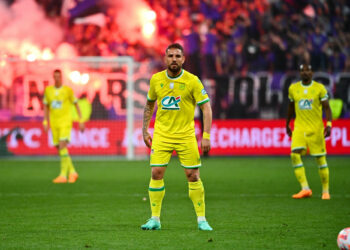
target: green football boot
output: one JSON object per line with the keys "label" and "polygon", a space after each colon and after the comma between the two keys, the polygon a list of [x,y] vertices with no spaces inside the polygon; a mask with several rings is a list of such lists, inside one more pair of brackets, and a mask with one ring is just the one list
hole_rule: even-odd
{"label": "green football boot", "polygon": [[161,223],[156,220],[152,218],[150,218],[145,224],[141,226],[141,229],[144,230],[160,230],[161,228]]}
{"label": "green football boot", "polygon": [[213,230],[211,226],[209,225],[207,221],[202,221],[198,223],[198,226],[199,230],[206,231],[211,231]]}

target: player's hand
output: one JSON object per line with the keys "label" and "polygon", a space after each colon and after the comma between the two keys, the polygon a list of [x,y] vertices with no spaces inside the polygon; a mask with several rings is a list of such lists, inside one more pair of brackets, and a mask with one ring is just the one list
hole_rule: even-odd
{"label": "player's hand", "polygon": [[330,126],[326,126],[324,130],[324,137],[326,138],[330,136],[331,134],[331,127]]}
{"label": "player's hand", "polygon": [[85,124],[82,122],[80,122],[79,125],[79,130],[82,132],[84,132],[85,128]]}
{"label": "player's hand", "polygon": [[143,139],[145,143],[148,148],[151,148],[152,142],[152,138],[150,134],[148,133],[150,132],[144,132],[143,135]]}
{"label": "player's hand", "polygon": [[210,144],[210,140],[208,139],[202,139],[201,144],[201,149],[204,154],[208,153],[209,152],[211,147]]}
{"label": "player's hand", "polygon": [[289,125],[287,125],[286,128],[286,132],[290,138],[292,135],[292,131]]}

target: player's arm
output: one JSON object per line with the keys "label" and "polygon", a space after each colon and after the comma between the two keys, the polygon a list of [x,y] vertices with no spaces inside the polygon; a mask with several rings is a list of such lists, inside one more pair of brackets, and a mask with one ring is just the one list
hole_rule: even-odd
{"label": "player's arm", "polygon": [[322,108],[325,113],[326,121],[327,119],[327,124],[324,130],[324,134],[325,138],[331,135],[332,119],[332,113],[330,108],[328,99],[321,101],[322,104]]}
{"label": "player's arm", "polygon": [[212,111],[211,107],[210,102],[207,102],[201,105],[200,106],[200,107],[203,113],[203,136],[201,144],[201,148],[203,153],[208,153],[210,150],[210,134],[212,122]]}
{"label": "player's arm", "polygon": [[286,125],[286,132],[291,138],[292,134],[292,131],[290,127],[290,123],[291,119],[295,116],[295,106],[293,101],[289,101],[287,110]]}
{"label": "player's arm", "polygon": [[72,89],[68,87],[67,90],[68,88],[69,99],[72,104],[74,104],[75,107],[78,115],[79,126],[79,130],[82,132],[84,131],[85,127],[85,125],[83,121],[82,114],[80,108],[78,104],[78,99],[76,98]]}
{"label": "player's arm", "polygon": [[43,125],[44,131],[46,132],[48,131],[48,127],[49,113],[49,108],[48,104],[44,104],[44,119],[42,123]]}
{"label": "player's arm", "polygon": [[153,101],[147,100],[146,104],[144,108],[143,122],[143,126],[142,130],[143,134],[143,139],[145,143],[148,148],[151,148],[152,138],[149,132],[148,132],[150,121],[152,117],[154,109],[155,103],[155,101]]}
{"label": "player's arm", "polygon": [[81,132],[83,132],[85,128],[85,126],[82,116],[80,108],[78,104],[78,102],[76,102],[74,103],[79,119],[78,117],[79,121],[79,128]]}

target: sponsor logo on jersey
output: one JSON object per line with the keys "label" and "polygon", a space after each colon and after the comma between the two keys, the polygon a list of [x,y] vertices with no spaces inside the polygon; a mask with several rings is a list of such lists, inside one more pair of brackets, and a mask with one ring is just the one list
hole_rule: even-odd
{"label": "sponsor logo on jersey", "polygon": [[301,99],[298,103],[299,109],[302,110],[311,110],[312,108],[313,99]]}
{"label": "sponsor logo on jersey", "polygon": [[207,93],[205,89],[202,89],[201,91],[202,95],[206,95]]}
{"label": "sponsor logo on jersey", "polygon": [[57,100],[53,100],[51,103],[51,108],[54,109],[61,109],[62,107],[62,101]]}
{"label": "sponsor logo on jersey", "polygon": [[179,89],[182,90],[186,89],[185,88],[185,84],[184,83],[180,83],[179,85]]}
{"label": "sponsor logo on jersey", "polygon": [[181,101],[181,96],[175,97],[171,96],[167,96],[163,98],[161,102],[163,111],[164,110],[179,110],[180,108],[178,103]]}

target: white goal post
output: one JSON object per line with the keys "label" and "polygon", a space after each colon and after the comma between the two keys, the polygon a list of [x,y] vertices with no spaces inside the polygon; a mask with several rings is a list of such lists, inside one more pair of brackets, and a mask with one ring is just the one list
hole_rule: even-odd
{"label": "white goal post", "polygon": [[126,82],[128,95],[127,96],[126,108],[127,110],[126,118],[127,136],[127,156],[126,154],[127,159],[131,160],[135,158],[133,141],[134,117],[134,101],[132,93],[134,92],[134,84],[133,80],[134,66],[134,61],[132,57],[125,56],[121,57],[115,57],[111,58],[107,57],[78,57],[79,61],[84,62],[97,63],[101,62],[105,63],[106,62],[123,63],[127,64],[127,72],[126,74],[127,78]]}

